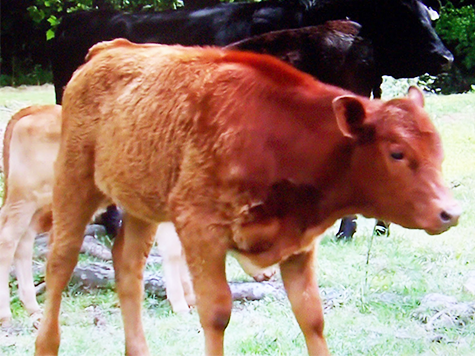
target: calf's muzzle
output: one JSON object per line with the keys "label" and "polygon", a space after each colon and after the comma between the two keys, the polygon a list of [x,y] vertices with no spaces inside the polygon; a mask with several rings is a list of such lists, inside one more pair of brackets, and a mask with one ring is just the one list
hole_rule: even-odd
{"label": "calf's muzzle", "polygon": [[440,212],[441,229],[444,231],[448,230],[451,227],[457,225],[460,216],[462,212],[462,209],[459,203],[455,202],[450,207],[446,208]]}

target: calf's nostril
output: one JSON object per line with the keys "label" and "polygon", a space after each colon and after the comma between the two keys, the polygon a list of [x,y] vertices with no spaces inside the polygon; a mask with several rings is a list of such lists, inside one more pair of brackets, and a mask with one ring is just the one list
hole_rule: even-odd
{"label": "calf's nostril", "polygon": [[462,213],[462,209],[460,205],[459,204],[455,204],[449,208],[444,209],[440,214],[440,218],[443,223],[446,224],[456,225]]}
{"label": "calf's nostril", "polygon": [[445,211],[442,211],[440,214],[441,220],[444,222],[450,222],[452,219],[452,215]]}

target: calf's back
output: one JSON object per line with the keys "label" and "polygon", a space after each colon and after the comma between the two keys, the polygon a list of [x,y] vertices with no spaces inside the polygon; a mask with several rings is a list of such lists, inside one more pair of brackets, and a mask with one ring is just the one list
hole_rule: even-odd
{"label": "calf's back", "polygon": [[[151,221],[176,220],[179,214],[176,208],[186,191],[192,192],[193,203],[214,217],[214,223],[229,227],[228,248],[262,251],[263,246],[277,246],[285,238],[276,236],[288,230],[286,219],[290,215],[292,230],[285,245],[293,245],[285,252],[274,254],[260,264],[277,263],[291,251],[304,248],[336,219],[348,213],[361,213],[397,222],[405,226],[439,232],[451,225],[458,215],[456,208],[443,223],[441,216],[446,206],[456,206],[441,178],[440,169],[442,156],[439,138],[426,113],[422,111],[423,100],[421,94],[414,92],[415,99],[400,99],[386,103],[355,96],[339,88],[324,84],[269,56],[207,48],[154,45],[137,45],[122,39],[96,45],[90,50],[87,63],[76,72],[66,90],[64,98],[64,128],[59,160],[65,167],[80,158],[89,169],[83,174],[93,174],[97,187],[107,196],[141,219]],[[262,241],[261,233],[244,233],[244,226],[265,224],[278,220],[277,229]],[[393,163],[393,150],[396,146],[410,152],[411,165]],[[317,229],[306,237],[296,237],[312,227]]]}

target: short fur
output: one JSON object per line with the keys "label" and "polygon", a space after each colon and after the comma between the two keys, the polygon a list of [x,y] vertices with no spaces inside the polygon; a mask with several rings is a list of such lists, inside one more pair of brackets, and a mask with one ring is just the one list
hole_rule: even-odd
{"label": "short fur", "polygon": [[9,284],[10,267],[14,264],[19,286],[20,299],[28,313],[33,316],[34,323],[40,314],[40,308],[36,300],[36,296],[32,273],[33,241],[37,233],[48,231],[51,227],[51,213],[53,170],[53,159],[48,158],[57,156],[60,127],[60,106],[54,105],[48,106],[32,106],[21,110],[13,115],[6,128],[3,144],[4,186],[4,201],[0,213],[0,323],[4,326],[9,325],[11,318]]}
{"label": "short fur", "polygon": [[123,230],[114,243],[113,254],[117,286],[124,323],[127,355],[149,355],[141,322],[142,274],[158,223],[167,220],[174,222],[183,246],[193,282],[207,355],[222,355],[224,331],[230,318],[232,300],[225,273],[225,257],[228,250],[241,254],[255,265],[263,267],[279,263],[283,281],[295,315],[304,334],[310,355],[327,355],[328,351],[323,334],[323,314],[314,273],[315,239],[339,218],[350,213],[359,213],[392,221],[411,228],[422,228],[431,233],[440,233],[457,223],[460,210],[442,179],[440,138],[420,104],[421,92],[411,88],[411,97],[387,102],[360,97],[338,88],[321,83],[270,56],[219,50],[158,45],[135,45],[125,40],[116,40],[93,47],[87,63],[75,73],[64,94],[62,141],[55,169],[55,183],[53,193],[54,239],[47,265],[47,305],[36,343],[36,356],[56,355],[59,347],[59,317],[61,294],[77,261],[84,227],[97,206],[105,200],[112,200],[125,209]]}

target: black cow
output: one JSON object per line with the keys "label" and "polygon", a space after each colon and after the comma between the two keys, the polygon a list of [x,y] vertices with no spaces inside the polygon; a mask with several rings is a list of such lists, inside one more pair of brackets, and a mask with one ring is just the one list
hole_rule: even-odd
{"label": "black cow", "polygon": [[453,61],[453,56],[444,46],[432,28],[428,9],[419,0],[315,0],[306,4],[297,0],[251,3],[234,3],[224,4],[200,10],[175,10],[156,13],[125,13],[110,11],[77,12],[64,16],[58,28],[52,46],[51,57],[57,103],[61,102],[63,88],[67,83],[75,69],[82,63],[89,47],[100,41],[121,37],[140,43],[151,42],[169,44],[198,45],[214,45],[223,46],[256,35],[277,30],[318,25],[330,20],[347,18],[362,24],[361,36],[371,41],[374,49],[374,56],[379,79],[382,75],[391,75],[395,77],[413,77],[425,73],[436,74]]}

